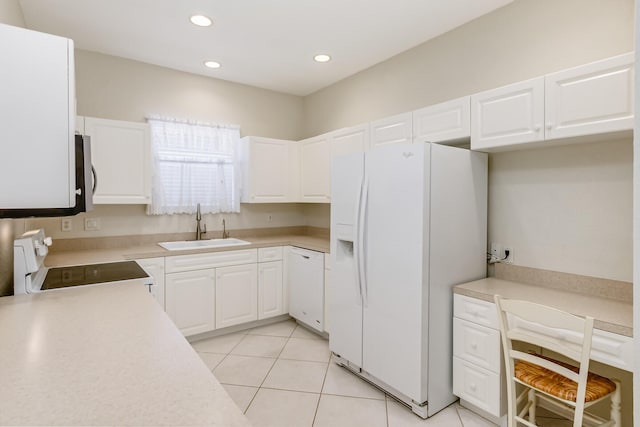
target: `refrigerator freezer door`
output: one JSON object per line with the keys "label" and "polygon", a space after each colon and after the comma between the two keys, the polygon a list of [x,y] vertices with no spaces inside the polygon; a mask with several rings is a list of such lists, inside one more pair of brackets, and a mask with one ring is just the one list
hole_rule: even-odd
{"label": "refrigerator freezer door", "polygon": [[329,283],[328,315],[333,325],[339,325],[332,329],[329,340],[330,349],[354,365],[361,366],[362,362],[362,300],[357,268],[358,262],[357,239],[357,220],[359,212],[364,174],[364,153],[351,154],[332,158],[331,194],[332,198],[331,211],[331,277]]}
{"label": "refrigerator freezer door", "polygon": [[425,359],[427,340],[424,339],[427,325],[428,273],[428,230],[430,144],[398,144],[379,148],[368,153],[365,166],[368,185],[368,202],[366,206],[364,242],[365,254],[366,284],[363,320],[363,369],[417,402],[427,401],[426,390],[427,375]]}

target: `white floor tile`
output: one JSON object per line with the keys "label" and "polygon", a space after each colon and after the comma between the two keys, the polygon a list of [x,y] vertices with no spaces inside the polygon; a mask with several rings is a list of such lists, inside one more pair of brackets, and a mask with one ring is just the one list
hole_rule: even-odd
{"label": "white floor tile", "polygon": [[214,369],[213,373],[221,383],[227,384],[251,386],[256,387],[260,386],[274,363],[276,359],[257,357],[242,356],[236,355],[229,355]]}
{"label": "white floor tile", "polygon": [[199,352],[198,354],[200,357],[208,367],[211,370],[215,369],[215,368],[226,356],[225,354],[211,353]]}
{"label": "white floor tile", "polygon": [[496,427],[495,425],[484,418],[472,412],[456,403],[455,406],[462,422],[463,427]]}
{"label": "white floor tile", "polygon": [[233,334],[224,335],[195,342],[191,345],[197,352],[203,352],[227,354],[244,338],[245,334],[243,333],[231,333]]}
{"label": "white floor tile", "polygon": [[390,398],[387,398],[388,427],[463,427],[454,404],[450,406],[435,415],[425,420],[417,416],[407,407]]}
{"label": "white floor tile", "polygon": [[275,363],[261,387],[296,391],[301,391],[319,393],[320,394],[327,369],[327,363],[279,359]]}
{"label": "white floor tile", "polygon": [[252,387],[233,385],[227,384],[223,384],[223,386],[232,399],[240,409],[243,412],[245,412],[252,400],[258,390],[258,387]]}
{"label": "white floor tile", "polygon": [[261,388],[256,395],[246,412],[246,416],[254,427],[311,427],[312,425],[318,402],[319,395],[314,393],[305,393]]}
{"label": "white floor tile", "polygon": [[384,393],[379,390],[350,372],[334,363],[330,363],[322,391],[323,394],[327,394],[375,399],[382,400],[386,399]]}
{"label": "white floor tile", "polygon": [[297,338],[290,338],[279,357],[283,359],[301,360],[323,362],[328,362],[330,357],[330,353],[327,340],[317,340]]}
{"label": "white floor tile", "polygon": [[230,354],[239,355],[277,358],[280,353],[287,342],[287,338],[270,336],[250,335],[245,335],[238,345],[232,350]]}
{"label": "white floor tile", "polygon": [[300,325],[298,325],[291,335],[292,338],[300,338],[313,339],[324,340],[324,337],[323,337],[307,328]]}
{"label": "white floor tile", "polygon": [[384,401],[340,396],[324,395],[321,396],[314,424],[314,427],[387,427],[386,407]]}
{"label": "white floor tile", "polygon": [[253,335],[278,336],[281,337],[290,337],[293,331],[296,329],[297,325],[294,320],[288,320],[276,323],[259,327],[254,328],[248,331],[248,334]]}

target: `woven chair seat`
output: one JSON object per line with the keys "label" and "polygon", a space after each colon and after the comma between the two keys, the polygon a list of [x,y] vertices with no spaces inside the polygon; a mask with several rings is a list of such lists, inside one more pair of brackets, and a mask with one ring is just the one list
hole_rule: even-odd
{"label": "woven chair seat", "polygon": [[[557,397],[566,401],[576,401],[577,393],[577,383],[557,373],[535,364],[520,360],[514,365],[515,377],[524,383],[544,392]],[[609,379],[590,372],[589,371],[587,381],[585,402],[591,402],[599,399],[615,391],[616,387],[615,383]],[[547,357],[542,357],[551,361],[575,372],[578,372],[578,368],[566,363],[555,360]]]}

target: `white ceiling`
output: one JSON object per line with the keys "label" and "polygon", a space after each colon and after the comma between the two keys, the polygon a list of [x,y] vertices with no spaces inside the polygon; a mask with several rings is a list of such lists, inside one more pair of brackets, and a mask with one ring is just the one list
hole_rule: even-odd
{"label": "white ceiling", "polygon": [[[338,81],[509,3],[514,0],[20,0],[27,28],[72,38],[78,48],[132,59],[184,71],[297,95],[306,95]],[[198,28],[189,22],[189,16],[197,13],[207,15],[215,21],[212,27]],[[324,64],[315,63],[312,58],[316,53],[328,53],[334,60]],[[202,66],[204,60],[215,60],[223,65],[214,71]]]}

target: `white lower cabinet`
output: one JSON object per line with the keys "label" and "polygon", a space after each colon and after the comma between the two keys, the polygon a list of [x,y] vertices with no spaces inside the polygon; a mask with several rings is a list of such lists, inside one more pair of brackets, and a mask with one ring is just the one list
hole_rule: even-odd
{"label": "white lower cabinet", "polygon": [[216,307],[215,312],[216,328],[222,328],[248,322],[258,320],[257,264],[247,264],[227,267],[221,267],[216,269],[216,287],[215,291],[216,299]]}
{"label": "white lower cabinet", "polygon": [[235,250],[140,260],[141,265],[154,275],[156,283],[164,285],[164,289],[161,293],[167,313],[185,336],[208,332],[218,329],[282,315],[288,313],[287,298],[285,284],[283,279],[284,273],[283,246],[255,249]]}
{"label": "white lower cabinet", "polygon": [[489,302],[456,294],[454,298],[453,341],[453,393],[463,401],[463,405],[471,404],[492,418],[495,423],[506,411],[504,388],[503,364],[497,314],[494,304]]}
{"label": "white lower cabinet", "polygon": [[197,334],[214,330],[216,326],[215,321],[216,298],[215,283],[215,269],[198,270],[166,274],[165,278],[166,312],[182,333],[186,336]]}
{"label": "white lower cabinet", "polygon": [[138,259],[134,260],[154,279],[154,287],[152,287],[152,294],[164,310],[165,308],[165,257],[157,257],[153,258]]}
{"label": "white lower cabinet", "polygon": [[283,276],[283,269],[282,260],[276,261],[264,262],[258,264],[258,318],[259,320],[280,315],[286,313],[284,309]]}

